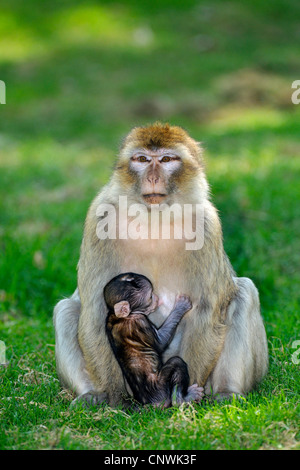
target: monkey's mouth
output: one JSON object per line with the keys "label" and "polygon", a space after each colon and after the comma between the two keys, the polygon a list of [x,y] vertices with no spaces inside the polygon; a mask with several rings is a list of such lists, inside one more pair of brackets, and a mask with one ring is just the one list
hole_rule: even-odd
{"label": "monkey's mouth", "polygon": [[166,194],[158,193],[152,193],[148,194],[144,194],[143,197],[148,204],[157,204],[161,203],[166,196],[167,196]]}

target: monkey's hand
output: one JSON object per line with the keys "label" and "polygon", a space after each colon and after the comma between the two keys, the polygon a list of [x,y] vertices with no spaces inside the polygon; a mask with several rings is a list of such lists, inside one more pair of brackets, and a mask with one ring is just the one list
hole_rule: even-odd
{"label": "monkey's hand", "polygon": [[187,295],[180,294],[176,296],[175,302],[174,309],[178,309],[182,310],[183,314],[189,311],[192,307],[192,303],[190,299]]}
{"label": "monkey's hand", "polygon": [[192,308],[192,304],[188,296],[184,295],[177,295],[175,300],[175,304],[172,310],[167,318],[161,327],[157,331],[158,338],[158,342],[161,352],[165,350],[170,343],[174,336],[177,326],[186,312]]}

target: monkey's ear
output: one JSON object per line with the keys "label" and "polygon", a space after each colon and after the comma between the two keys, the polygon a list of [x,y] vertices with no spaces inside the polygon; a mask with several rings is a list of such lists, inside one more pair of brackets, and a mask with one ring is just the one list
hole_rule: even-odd
{"label": "monkey's ear", "polygon": [[114,312],[117,317],[123,317],[123,318],[127,317],[130,313],[131,312],[129,303],[126,301],[120,301],[114,305]]}

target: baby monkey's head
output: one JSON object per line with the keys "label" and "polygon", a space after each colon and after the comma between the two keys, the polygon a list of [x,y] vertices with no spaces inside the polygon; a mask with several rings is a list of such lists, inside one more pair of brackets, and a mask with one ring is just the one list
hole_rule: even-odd
{"label": "baby monkey's head", "polygon": [[152,284],[148,278],[142,275],[134,273],[123,273],[113,278],[104,288],[104,298],[110,313],[114,312],[117,317],[126,317],[131,313],[140,313],[147,315],[156,310],[159,305],[159,300],[156,294],[153,293],[153,288]]}

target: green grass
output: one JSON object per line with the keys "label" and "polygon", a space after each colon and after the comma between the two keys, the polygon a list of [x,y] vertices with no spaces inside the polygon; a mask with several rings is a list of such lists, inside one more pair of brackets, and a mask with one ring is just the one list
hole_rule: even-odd
{"label": "green grass", "polygon": [[[263,2],[199,2],[189,1],[139,2],[132,0],[123,3],[110,1],[77,3],[70,1],[35,1],[3,0],[0,14],[0,79],[5,81],[7,89],[6,105],[0,105],[0,339],[5,342],[8,367],[0,369],[0,449],[299,449],[299,365],[292,361],[294,341],[299,340],[300,268],[300,107],[291,104],[291,83],[299,78],[299,4],[298,0]],[[252,278],[258,287],[269,342],[270,362],[269,374],[259,387],[244,400],[219,404],[207,402],[164,411],[147,408],[140,413],[111,409],[69,410],[71,397],[60,388],[55,371],[52,309],[59,299],[72,293],[76,284],[76,269],[84,220],[90,201],[109,177],[121,138],[133,126],[158,119],[185,126],[195,138],[203,142],[208,177],[211,185],[212,199],[218,208],[223,225],[225,248],[237,273]]]}

